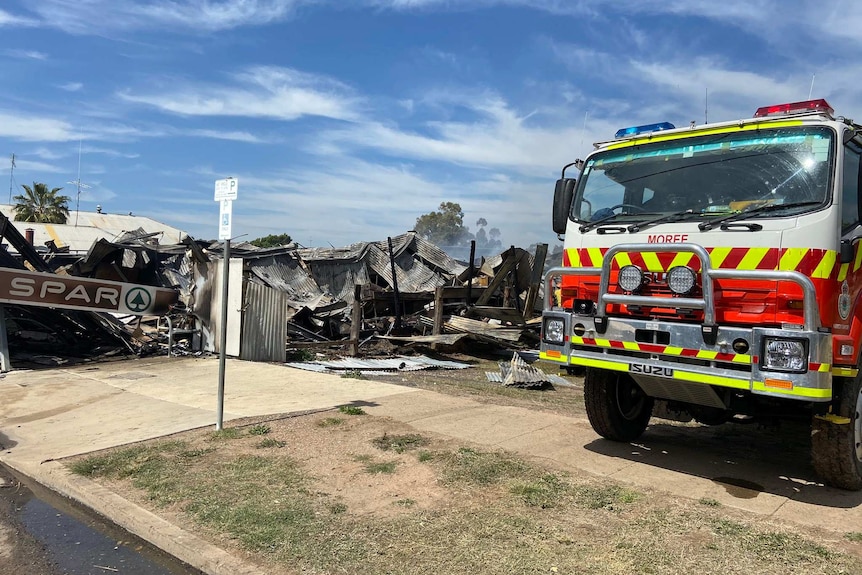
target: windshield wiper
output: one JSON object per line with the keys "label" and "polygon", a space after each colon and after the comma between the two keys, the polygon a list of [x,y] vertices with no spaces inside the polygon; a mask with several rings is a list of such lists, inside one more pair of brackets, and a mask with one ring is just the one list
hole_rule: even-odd
{"label": "windshield wiper", "polygon": [[759,214],[790,208],[796,208],[817,205],[823,203],[819,201],[806,201],[804,202],[795,202],[783,204],[768,204],[738,212],[725,216],[698,224],[699,230],[704,231],[710,230],[718,224],[727,222],[743,220]]}
{"label": "windshield wiper", "polygon": [[615,213],[611,215],[598,220],[582,224],[579,229],[580,233],[585,233],[595,228],[620,216],[620,214]]}
{"label": "windshield wiper", "polygon": [[581,233],[585,233],[606,223],[610,222],[619,217],[624,216],[630,217],[634,216],[641,217],[639,216],[655,215],[657,212],[642,212],[638,213],[616,213],[610,216],[605,217],[595,221],[585,223],[580,226],[579,230]]}
{"label": "windshield wiper", "polygon": [[696,213],[691,209],[681,211],[664,215],[654,219],[641,223],[635,223],[628,226],[627,231],[630,233],[635,233],[647,226],[674,221],[678,219],[681,219],[685,216]]}

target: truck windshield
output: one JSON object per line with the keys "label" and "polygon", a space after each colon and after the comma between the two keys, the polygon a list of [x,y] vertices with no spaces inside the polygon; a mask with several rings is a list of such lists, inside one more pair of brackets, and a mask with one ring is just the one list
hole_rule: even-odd
{"label": "truck windshield", "polygon": [[[817,208],[828,200],[829,182],[833,157],[833,132],[825,127],[794,127],[734,132],[645,144],[597,153],[590,158],[585,165],[572,210],[573,219],[580,222],[594,222],[618,214],[621,220],[653,219],[658,215],[692,210],[693,217],[706,218],[743,211],[764,205],[795,204],[779,212],[783,216],[794,215]],[[774,217],[769,209],[761,217]]]}

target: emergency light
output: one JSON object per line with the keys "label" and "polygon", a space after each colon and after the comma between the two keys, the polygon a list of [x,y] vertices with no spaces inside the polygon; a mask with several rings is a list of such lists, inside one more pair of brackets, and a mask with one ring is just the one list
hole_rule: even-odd
{"label": "emergency light", "polygon": [[619,129],[615,134],[615,139],[618,139],[663,130],[675,129],[675,126],[671,123],[665,122],[656,123]]}
{"label": "emergency light", "polygon": [[834,113],[833,108],[827,103],[825,99],[812,100],[761,107],[755,112],[754,117],[763,117],[816,112],[825,113],[832,117]]}

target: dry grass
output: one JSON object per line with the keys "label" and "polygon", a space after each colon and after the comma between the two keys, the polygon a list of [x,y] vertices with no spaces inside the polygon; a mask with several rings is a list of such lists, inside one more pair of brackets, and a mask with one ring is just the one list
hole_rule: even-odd
{"label": "dry grass", "polygon": [[[319,425],[332,417],[329,412],[266,422],[264,435],[261,422],[213,433],[202,430],[71,461],[71,470],[103,482],[124,495],[235,552],[250,554],[266,573],[332,573],[499,574],[560,573],[602,575],[657,574],[862,574],[862,561],[845,551],[860,548],[858,532],[836,541],[812,530],[804,534],[715,504],[710,500],[680,502],[658,492],[642,492],[605,480],[559,473],[504,452],[489,451],[416,432],[404,424],[373,416],[341,418],[343,423]],[[273,442],[268,450],[260,449],[262,442]]]}

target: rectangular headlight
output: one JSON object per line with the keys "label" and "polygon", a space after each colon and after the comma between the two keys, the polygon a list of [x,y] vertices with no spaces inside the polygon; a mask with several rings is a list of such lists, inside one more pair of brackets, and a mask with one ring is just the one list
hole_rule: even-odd
{"label": "rectangular headlight", "polygon": [[565,323],[563,319],[555,318],[549,318],[544,321],[542,332],[543,340],[549,343],[558,344],[562,345],[564,341],[565,331]]}
{"label": "rectangular headlight", "polygon": [[765,337],[761,363],[762,368],[768,370],[795,372],[801,373],[808,370],[808,357],[807,340]]}

